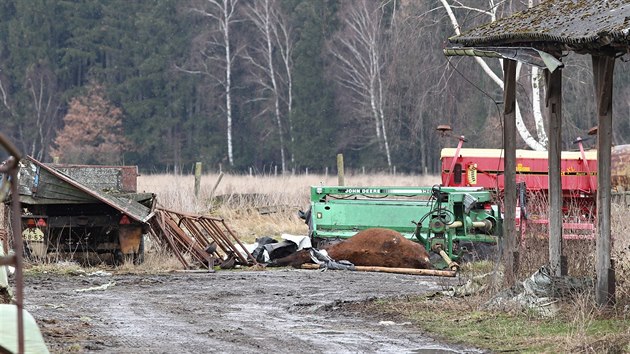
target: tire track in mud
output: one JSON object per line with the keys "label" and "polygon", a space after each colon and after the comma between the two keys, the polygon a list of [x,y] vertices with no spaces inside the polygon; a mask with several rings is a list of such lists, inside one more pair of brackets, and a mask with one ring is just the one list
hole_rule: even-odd
{"label": "tire track in mud", "polygon": [[[109,353],[197,353],[201,352],[250,353],[265,351],[277,353],[412,352],[480,352],[473,349],[463,349],[434,341],[409,325],[386,325],[343,313],[334,305],[341,302],[362,301],[373,298],[420,294],[441,289],[454,281],[450,279],[379,273],[332,271],[325,272],[283,269],[270,271],[222,271],[211,274],[113,275],[111,279],[61,276],[31,277],[27,279],[27,309],[43,324],[45,338],[53,352],[65,351],[72,345],[81,347],[84,352]],[[75,289],[104,284],[115,280],[115,285],[103,291],[76,293]]]}

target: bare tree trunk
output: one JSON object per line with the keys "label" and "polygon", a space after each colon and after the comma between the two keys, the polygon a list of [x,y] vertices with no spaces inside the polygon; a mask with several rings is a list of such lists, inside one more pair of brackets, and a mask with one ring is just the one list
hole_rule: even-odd
{"label": "bare tree trunk", "polygon": [[[531,134],[525,124],[517,101],[516,104],[516,126],[520,136],[530,148],[538,151],[542,151],[546,150],[546,135],[543,133],[538,135],[541,141],[537,141]],[[482,68],[482,70],[503,90],[503,81],[496,75],[482,58],[478,57],[473,57],[477,62]],[[489,10],[483,10],[476,8],[460,5],[462,4],[456,6],[458,7],[482,13],[490,16],[492,22],[496,20],[496,13],[498,6],[494,0],[489,0]],[[451,21],[451,23],[457,35],[461,34],[461,30],[457,20],[452,10],[453,5],[450,5],[447,0],[440,0]],[[537,129],[541,127],[545,128],[542,124],[542,114],[534,117]],[[540,125],[537,122],[540,121]]]}
{"label": "bare tree trunk", "polygon": [[31,139],[30,155],[41,161],[45,155],[45,150],[49,145],[52,133],[58,113],[59,103],[57,99],[55,83],[56,79],[45,63],[38,63],[29,67],[26,74],[27,80],[27,87],[31,95],[35,119],[34,126],[36,136]]}
{"label": "bare tree trunk", "polygon": [[384,107],[383,84],[381,78],[380,67],[379,63],[378,58],[375,58],[376,68],[375,66],[376,74],[376,79],[378,91],[378,98],[379,102],[378,107],[378,112],[380,119],[381,128],[383,135],[383,139],[386,155],[388,167],[391,168],[392,166],[391,155],[389,146],[389,142],[387,134],[386,123],[384,111]]}
{"label": "bare tree trunk", "polygon": [[[531,69],[532,103],[532,108],[538,140],[543,146],[547,147],[548,143],[548,139],[546,133],[544,125],[544,119],[542,114],[540,98],[540,94],[543,88],[540,84],[542,76],[536,66],[532,66]],[[534,7],[534,0],[528,0],[528,8]]]}
{"label": "bare tree trunk", "polygon": [[229,27],[230,23],[230,18],[232,17],[237,0],[224,0],[222,8],[223,12],[223,21],[221,25],[223,32],[225,51],[225,56],[226,68],[225,73],[226,77],[225,90],[226,110],[227,130],[228,160],[231,166],[234,166],[232,131],[232,118],[231,95],[231,83],[232,65],[231,48]]}
{"label": "bare tree trunk", "polygon": [[[209,42],[209,47],[217,47],[223,50],[223,58],[219,60],[215,53],[208,48],[206,52],[201,53],[205,60],[214,61],[210,64],[203,62],[203,70],[190,70],[179,68],[178,69],[191,74],[201,74],[206,75],[216,80],[223,88],[223,93],[225,97],[225,108],[227,128],[226,135],[228,154],[228,161],[231,167],[234,165],[233,149],[233,143],[232,100],[232,68],[234,57],[230,35],[230,25],[236,21],[235,17],[235,9],[239,0],[206,0],[210,6],[209,10],[193,8],[192,11],[212,19],[217,22],[219,29],[219,33],[220,39]],[[223,61],[224,67],[224,72],[221,78],[214,75],[212,71],[217,61]]]}
{"label": "bare tree trunk", "polygon": [[275,11],[275,24],[272,28],[276,42],[276,48],[279,52],[284,69],[284,75],[286,75],[285,82],[287,92],[284,99],[286,103],[287,118],[289,131],[289,136],[291,144],[290,155],[291,164],[295,164],[295,159],[293,149],[295,142],[293,131],[293,126],[291,112],[292,114],[292,62],[291,58],[293,46],[291,35],[290,36],[291,30],[288,26],[285,18],[279,11]]}
{"label": "bare tree trunk", "polygon": [[378,8],[372,10],[368,9],[368,3],[364,0],[358,2],[359,9],[353,8],[350,12],[346,21],[347,33],[338,39],[337,47],[332,49],[332,54],[339,61],[341,74],[337,78],[340,84],[348,89],[354,94],[357,105],[356,110],[363,115],[370,111],[369,115],[373,121],[376,139],[385,150],[388,167],[392,166],[384,109],[383,85],[381,75],[384,52],[381,37],[381,31],[382,9]]}
{"label": "bare tree trunk", "polygon": [[3,105],[12,116],[13,112],[11,108],[8,103],[8,95],[3,83],[4,80],[0,76],[0,93]]}
{"label": "bare tree trunk", "polygon": [[280,92],[276,77],[275,63],[273,57],[274,47],[272,43],[274,32],[271,27],[276,25],[272,19],[278,17],[273,15],[270,7],[269,0],[265,0],[264,3],[256,2],[255,6],[250,8],[249,16],[259,30],[262,34],[263,40],[262,48],[257,48],[261,53],[263,63],[259,63],[257,59],[251,56],[247,56],[253,66],[260,69],[263,73],[259,81],[264,88],[268,89],[271,93],[273,101],[275,119],[279,138],[282,174],[286,171],[284,132],[280,107]]}
{"label": "bare tree trunk", "polygon": [[536,131],[540,144],[546,147],[548,144],[548,140],[545,129],[544,125],[544,121],[542,113],[541,108],[540,94],[543,89],[540,84],[542,77],[539,70],[537,66],[532,66],[531,70],[532,98],[532,107],[535,124]]}
{"label": "bare tree trunk", "polygon": [[273,59],[273,52],[270,27],[269,4],[269,0],[265,0],[266,18],[265,34],[267,45],[267,59],[270,79],[271,79],[274,96],[274,105],[280,145],[282,172],[284,175],[286,168],[285,157],[284,136],[280,111],[279,95]]}

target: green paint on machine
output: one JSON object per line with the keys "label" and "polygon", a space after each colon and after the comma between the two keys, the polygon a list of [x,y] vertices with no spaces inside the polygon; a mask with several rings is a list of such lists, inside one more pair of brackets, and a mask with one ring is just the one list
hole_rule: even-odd
{"label": "green paint on machine", "polygon": [[311,237],[315,245],[350,238],[359,231],[370,228],[385,228],[394,230],[400,233],[406,238],[423,244],[429,252],[443,250],[453,260],[462,260],[474,244],[496,245],[501,231],[501,216],[497,205],[493,204],[491,192],[476,187],[399,187],[313,186],[311,190],[311,212],[308,220]]}

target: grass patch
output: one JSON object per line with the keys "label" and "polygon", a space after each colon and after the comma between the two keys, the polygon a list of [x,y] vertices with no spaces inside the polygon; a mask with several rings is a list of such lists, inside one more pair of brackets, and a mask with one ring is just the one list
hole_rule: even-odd
{"label": "grass patch", "polygon": [[467,276],[473,276],[477,274],[484,274],[493,271],[495,267],[495,263],[491,261],[484,260],[484,261],[473,262],[467,263],[462,264],[460,270],[460,274],[463,274]]}
{"label": "grass patch", "polygon": [[58,262],[34,263],[25,262],[24,267],[24,275],[33,275],[49,273],[63,275],[76,275],[94,272],[95,271],[102,270],[106,267],[86,267],[79,264],[79,263],[67,261],[62,261]]}
{"label": "grass patch", "polygon": [[388,300],[378,300],[365,304],[354,304],[349,307],[359,306],[362,313],[372,313],[385,318],[395,318],[401,321],[409,321],[435,338],[453,343],[476,347],[496,352],[548,353],[568,352],[630,352],[630,323],[623,311],[597,311],[584,315],[585,308],[576,302],[563,303],[559,316],[552,318],[542,318],[525,311],[496,311],[484,310],[482,305],[488,300],[488,294],[462,298],[452,298],[440,297],[434,298],[422,297]]}
{"label": "grass patch", "polygon": [[117,274],[156,274],[168,272],[184,268],[177,258],[165,251],[159,250],[153,250],[144,254],[144,262],[140,264],[134,264],[132,260],[126,260],[124,263],[114,267],[110,264],[104,263],[90,266],[86,266],[74,261],[52,261],[40,263],[35,263],[25,262],[24,275],[55,274],[72,276],[79,275],[83,275],[99,271],[105,271]]}
{"label": "grass patch", "polygon": [[185,269],[178,259],[165,250],[153,250],[144,254],[144,262],[135,265],[131,259],[127,260],[122,264],[115,268],[115,274],[157,274],[169,272],[175,270]]}

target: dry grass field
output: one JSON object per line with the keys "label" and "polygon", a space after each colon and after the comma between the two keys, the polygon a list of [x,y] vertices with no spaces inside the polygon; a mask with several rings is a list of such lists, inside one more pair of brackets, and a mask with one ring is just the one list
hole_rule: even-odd
{"label": "dry grass field", "polygon": [[[217,184],[219,174],[206,174],[201,177],[199,196],[195,198],[194,189],[194,176],[160,175],[140,176],[138,180],[138,190],[157,193],[158,204],[164,208],[199,214],[207,214],[223,217],[244,242],[253,242],[258,237],[266,236],[279,237],[282,233],[297,234],[307,234],[307,228],[303,221],[297,217],[298,210],[307,210],[309,203],[310,186],[327,185],[337,185],[337,175],[291,175],[281,176],[237,175],[225,174]],[[345,175],[345,185],[370,186],[430,186],[439,182],[439,176],[396,175],[380,174],[363,175]]]}
{"label": "dry grass field", "polygon": [[[254,242],[256,238],[264,236],[278,237],[283,233],[306,235],[307,227],[297,215],[298,210],[307,210],[309,202],[310,186],[337,184],[337,175],[288,175],[284,176],[262,175],[224,175],[218,184],[219,174],[206,174],[202,176],[198,198],[194,194],[194,177],[190,175],[182,176],[161,174],[140,176],[138,182],[138,190],[156,193],[159,205],[166,208],[200,214],[209,214],[224,218],[243,242]],[[617,289],[617,297],[621,303],[630,305],[630,220],[626,215],[627,207],[613,204],[611,221],[614,240],[612,256],[616,263]],[[382,174],[351,174],[345,176],[345,185],[353,186],[430,186],[441,182],[438,176],[399,175]],[[570,274],[577,276],[594,276],[595,240],[565,241],[565,250],[568,260]],[[521,251],[522,265],[519,274],[520,278],[526,277],[548,261],[547,243],[540,231],[532,228],[526,236],[529,240]]]}

